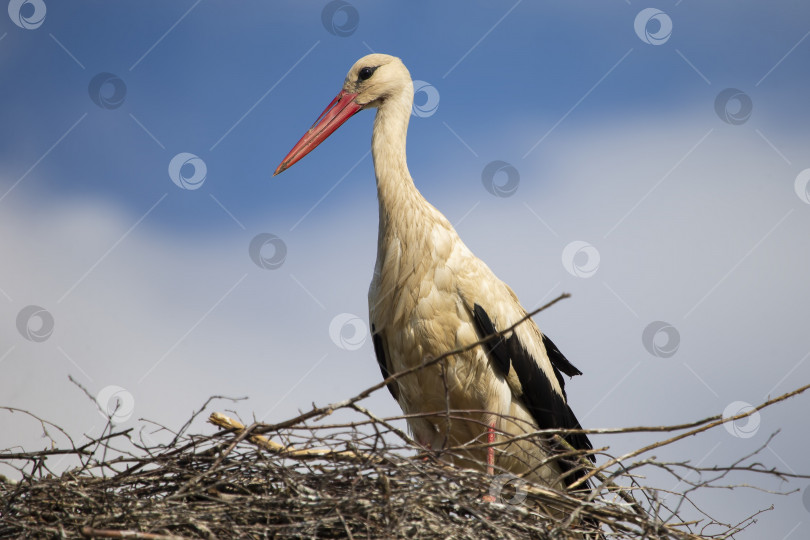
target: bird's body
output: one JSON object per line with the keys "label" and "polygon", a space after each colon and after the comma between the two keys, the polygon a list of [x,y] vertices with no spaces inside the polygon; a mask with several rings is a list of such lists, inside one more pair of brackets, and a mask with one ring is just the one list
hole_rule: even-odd
{"label": "bird's body", "polygon": [[[279,166],[276,175],[299,160],[355,113],[364,108],[377,107],[372,143],[379,204],[379,225],[377,259],[368,296],[371,328],[376,355],[384,376],[415,367],[455,349],[465,348],[498,331],[506,330],[527,316],[513,291],[465,246],[448,220],[419,193],[407,168],[405,142],[413,100],[413,88],[407,68],[396,57],[374,54],[360,59],[350,70],[340,94]],[[549,486],[562,488],[581,472],[559,479],[572,465],[546,458],[550,455],[549,445],[538,445],[537,438],[526,438],[497,447],[494,458],[484,445],[507,435],[520,435],[544,428],[580,428],[567,403],[560,371],[570,375],[579,373],[541,332],[530,318],[496,341],[477,346],[397,379],[388,386],[404,412],[416,440],[432,449],[469,446],[451,454],[454,462],[474,468],[495,467],[516,474],[525,474]],[[569,435],[566,439],[578,449],[591,448],[586,435]]]}
{"label": "bird's body", "polygon": [[[370,319],[379,356],[385,359],[385,374],[395,373],[418,366],[427,360],[457,349],[465,348],[483,338],[473,319],[474,305],[488,304],[485,309],[507,328],[525,316],[525,312],[515,310],[517,303],[511,289],[497,279],[484,263],[476,259],[447,224],[436,220],[399,236],[396,231],[390,231],[390,250],[378,253],[378,262],[369,293]],[[515,399],[506,377],[501,375],[481,346],[466,352],[449,356],[443,363],[436,363],[403,377],[392,385],[392,392],[406,415],[414,415],[408,421],[415,438],[425,446],[436,449],[476,442],[478,449],[457,454],[453,460],[460,464],[479,468],[486,463],[486,451],[480,446],[486,443],[487,426],[494,424],[496,432],[516,434],[537,430],[537,423],[521,400]],[[516,474],[526,472],[535,460],[522,456],[506,459],[518,449],[512,448],[507,452],[498,452],[498,467]],[[416,261],[407,237],[424,233],[426,240],[417,245],[431,252],[430,262]],[[561,471],[557,467],[541,470],[543,483],[555,485]],[[528,342],[537,342],[525,334],[534,330],[525,323],[515,329]],[[536,453],[535,444],[527,443],[529,453]]]}

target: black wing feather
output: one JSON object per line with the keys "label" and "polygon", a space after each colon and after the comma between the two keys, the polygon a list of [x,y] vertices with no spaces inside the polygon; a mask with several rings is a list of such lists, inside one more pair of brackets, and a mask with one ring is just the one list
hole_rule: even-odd
{"label": "black wing feather", "polygon": [[[383,379],[387,379],[391,374],[388,367],[386,359],[384,345],[381,336],[376,331],[374,324],[372,322],[372,339],[376,356],[381,372]],[[398,401],[398,388],[395,381],[387,385],[388,389],[393,397]]]}
{"label": "black wing feather", "polygon": [[[551,383],[536,362],[514,333],[507,340],[513,365],[524,392],[523,399],[537,421],[540,428],[582,429],[580,424],[567,402],[566,397],[560,395],[552,388]],[[568,434],[563,437],[568,442],[576,449],[592,449],[592,445],[586,434]],[[554,366],[555,374],[559,380],[561,376],[558,370]]]}
{"label": "black wing feather", "polygon": [[[568,405],[565,396],[563,380],[560,370],[569,375],[582,374],[560,352],[550,339],[543,336],[543,342],[552,365],[553,370],[563,392],[562,396],[554,390],[550,381],[534,359],[513,331],[509,337],[494,338],[488,341],[484,345],[497,369],[504,374],[508,374],[510,366],[514,369],[523,391],[522,399],[537,423],[540,429],[581,429],[581,425]],[[482,338],[496,332],[495,325],[484,309],[475,303],[473,316]],[[592,449],[592,445],[586,434],[568,434],[563,438],[576,449],[587,450]],[[566,484],[570,484],[584,475],[585,471],[581,470],[565,478]],[[571,470],[575,465],[559,461],[564,470]]]}
{"label": "black wing feather", "polygon": [[557,347],[546,335],[541,333],[543,339],[543,343],[550,360],[553,366],[570,377],[577,375],[582,375],[582,372],[578,369],[561,353]]}
{"label": "black wing feather", "polygon": [[[507,376],[510,368],[510,360],[508,351],[503,337],[494,337],[485,342],[484,347],[489,354],[498,371],[505,377]],[[480,305],[475,304],[473,314],[477,327],[482,338],[497,333],[494,325],[485,310]]]}

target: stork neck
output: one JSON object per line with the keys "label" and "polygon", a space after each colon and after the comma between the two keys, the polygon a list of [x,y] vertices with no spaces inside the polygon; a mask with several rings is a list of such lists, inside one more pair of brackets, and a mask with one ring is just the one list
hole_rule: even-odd
{"label": "stork neck", "polygon": [[407,130],[411,112],[413,96],[411,92],[404,92],[399,96],[387,99],[378,109],[375,119],[372,140],[372,152],[374,163],[380,209],[380,231],[402,219],[397,219],[396,214],[408,210],[412,214],[414,205],[419,207],[424,200],[414,184],[408,169],[406,155],[406,144]]}

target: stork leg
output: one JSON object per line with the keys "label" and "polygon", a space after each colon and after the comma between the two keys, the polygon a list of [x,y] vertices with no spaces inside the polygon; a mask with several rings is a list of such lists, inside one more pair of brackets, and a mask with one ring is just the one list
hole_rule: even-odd
{"label": "stork leg", "polygon": [[[490,475],[494,475],[494,465],[495,451],[494,446],[487,446],[487,455],[486,459],[487,465],[487,473]],[[495,441],[495,423],[494,421],[489,424],[487,431],[487,444],[492,445]],[[486,494],[482,499],[486,502],[495,502],[495,497],[490,494]]]}
{"label": "stork leg", "polygon": [[[491,475],[494,474],[494,463],[495,451],[494,446],[488,446],[487,451],[487,473]],[[489,424],[487,431],[487,443],[491,445],[495,442],[495,423],[493,422]]]}

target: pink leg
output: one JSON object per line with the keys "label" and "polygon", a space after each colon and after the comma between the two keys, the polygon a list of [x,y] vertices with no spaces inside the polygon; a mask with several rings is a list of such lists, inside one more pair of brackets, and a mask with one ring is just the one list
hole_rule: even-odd
{"label": "pink leg", "polygon": [[[494,446],[489,446],[487,449],[487,473],[491,475],[494,474],[494,461],[495,453]],[[487,443],[492,445],[495,441],[495,432],[494,428],[495,426],[494,422],[489,425],[487,432]]]}
{"label": "pink leg", "polygon": [[[494,446],[489,446],[487,449],[487,472],[490,476],[494,474],[494,463],[495,453]],[[492,445],[495,441],[495,423],[493,422],[488,426],[487,433],[487,443]],[[495,502],[495,497],[487,493],[482,499],[486,502]]]}

